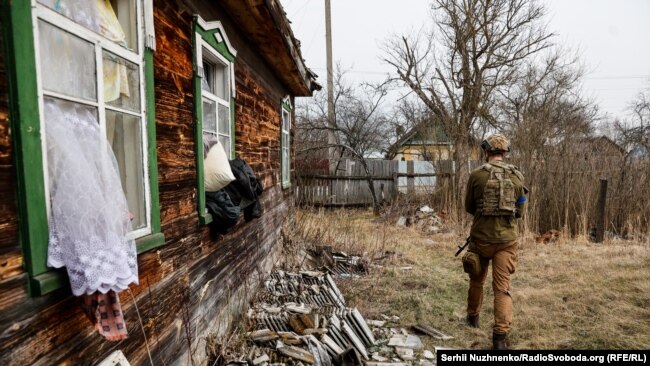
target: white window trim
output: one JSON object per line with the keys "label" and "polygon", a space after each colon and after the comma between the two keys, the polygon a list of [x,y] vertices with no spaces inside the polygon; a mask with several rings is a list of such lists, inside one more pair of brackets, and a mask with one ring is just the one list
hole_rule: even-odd
{"label": "white window trim", "polygon": [[[234,150],[235,142],[233,137],[232,124],[232,116],[234,111],[231,110],[231,101],[235,94],[234,64],[228,60],[223,56],[206,41],[202,37],[197,31],[195,36],[196,42],[196,62],[199,70],[203,70],[204,49],[207,51],[207,59],[213,59],[227,66],[229,74],[229,100],[223,99],[208,91],[201,89],[201,93],[202,99],[205,98],[227,107],[229,112],[228,118],[229,120],[228,127],[230,144],[228,154],[232,160],[232,153]],[[216,136],[225,136],[227,135],[218,133],[218,123]],[[230,48],[227,38],[222,38]],[[203,128],[203,132],[214,133]],[[212,22],[208,23],[202,22],[205,24],[217,23],[222,24],[219,22]],[[203,121],[203,116],[206,112],[202,112],[201,121]],[[199,16],[199,24],[201,25],[202,20]],[[218,117],[218,108],[217,110],[217,119]],[[233,54],[236,55],[235,50]]]}
{"label": "white window trim", "polygon": [[[290,134],[292,122],[292,107],[289,95],[283,99],[281,106],[281,135],[282,135],[286,135],[287,147],[283,142],[282,136],[280,140],[281,146],[281,173],[280,171],[281,179],[281,184],[284,189],[291,184],[290,160],[291,162],[291,141]],[[284,177],[285,163],[289,167],[286,178]],[[285,113],[287,117],[287,127],[285,130]],[[285,161],[285,149],[286,151],[286,163]]]}
{"label": "white window trim", "polygon": [[[131,231],[127,236],[134,239],[148,235],[153,232],[151,217],[152,206],[151,208],[148,150],[145,85],[144,64],[143,18],[142,1],[135,1],[136,7],[137,51],[127,49],[82,26],[42,4],[32,0],[32,23],[35,46],[35,59],[38,65],[40,58],[40,43],[38,27],[39,19],[48,23],[93,44],[95,49],[97,92],[97,102],[89,101],[44,90],[42,86],[42,78],[40,66],[36,68],[37,92],[39,102],[40,128],[43,134],[46,130],[43,115],[44,108],[43,103],[45,95],[72,102],[96,107],[98,111],[98,118],[102,133],[106,136],[106,124],[105,111],[110,110],[140,117],[140,125],[143,171],[145,222],[145,227]],[[103,64],[102,50],[107,51],[138,65],[139,77],[140,112],[136,113],[117,107],[108,106],[104,101],[103,77],[100,77]],[[51,215],[48,169],[46,139],[41,137],[42,160],[44,179],[46,210],[48,221]]]}
{"label": "white window trim", "polygon": [[[236,58],[237,56],[237,52],[234,48],[229,41],[228,37],[226,35],[225,29],[220,21],[214,21],[206,22],[202,17],[198,16],[197,21],[198,25],[205,31],[209,31],[217,29],[219,32],[214,33],[215,38],[218,44],[219,43],[225,42],[228,49],[232,55]],[[197,34],[197,40],[202,38]],[[223,37],[220,35],[225,35]]]}

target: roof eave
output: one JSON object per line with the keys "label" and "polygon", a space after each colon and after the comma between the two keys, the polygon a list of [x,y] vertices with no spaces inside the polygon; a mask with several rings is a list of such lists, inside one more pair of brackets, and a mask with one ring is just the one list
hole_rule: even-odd
{"label": "roof eave", "polygon": [[311,96],[315,90],[320,90],[321,86],[316,82],[317,75],[307,68],[301,54],[299,41],[294,37],[290,24],[280,3],[275,0],[222,0],[221,4],[242,31],[255,46],[259,53],[281,81],[290,91],[295,96]]}

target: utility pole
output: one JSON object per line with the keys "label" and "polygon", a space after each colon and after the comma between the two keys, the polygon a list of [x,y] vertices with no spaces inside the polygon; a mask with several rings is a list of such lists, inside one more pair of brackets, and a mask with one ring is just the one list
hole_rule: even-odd
{"label": "utility pole", "polygon": [[327,138],[329,147],[328,149],[329,169],[330,175],[334,175],[336,167],[335,161],[336,149],[334,146],[336,144],[336,140],[334,130],[335,113],[334,110],[334,96],[332,54],[332,43],[331,20],[331,11],[330,0],[325,0],[326,44],[327,70],[327,81],[328,103],[328,122]]}

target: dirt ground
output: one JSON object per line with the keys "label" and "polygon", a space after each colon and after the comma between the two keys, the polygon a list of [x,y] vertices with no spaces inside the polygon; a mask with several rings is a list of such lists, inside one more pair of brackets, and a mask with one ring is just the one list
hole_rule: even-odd
{"label": "dirt ground", "polygon": [[[515,349],[650,349],[650,244],[612,239],[597,245],[584,239],[560,239],[546,244],[537,244],[532,235],[523,235],[519,243],[518,266],[513,277],[513,295],[514,313],[513,328],[509,336],[509,346]],[[422,337],[426,348],[441,347],[487,349],[491,347],[492,307],[493,296],[490,280],[486,282],[480,329],[469,328],[464,324],[468,276],[463,272],[459,257],[453,257],[457,246],[464,242],[465,233],[450,232],[427,235],[413,227],[397,226],[391,218],[376,218],[367,210],[298,210],[287,231],[294,238],[289,245],[327,245],[350,254],[359,254],[370,261],[370,274],[355,279],[337,280],[350,306],[356,306],[367,319],[380,319],[382,315],[401,317],[395,326],[408,328],[416,324],[426,324],[455,338],[444,342]]]}

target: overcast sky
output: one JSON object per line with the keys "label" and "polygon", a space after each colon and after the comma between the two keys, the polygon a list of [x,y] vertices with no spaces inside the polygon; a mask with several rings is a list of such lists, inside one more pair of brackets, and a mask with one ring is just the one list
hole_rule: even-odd
{"label": "overcast sky", "polygon": [[[585,95],[594,98],[602,110],[612,116],[624,117],[628,103],[644,88],[650,87],[650,0],[544,0],[548,11],[547,19],[550,30],[557,34],[556,41],[567,49],[578,52],[589,72],[584,79],[583,90]],[[344,68],[349,69],[349,78],[355,81],[382,81],[386,74],[395,71],[381,61],[382,52],[380,46],[389,36],[413,33],[424,27],[431,27],[430,14],[430,0],[331,0],[334,63],[340,62]],[[301,42],[302,52],[308,66],[318,74],[320,83],[326,86],[326,65],[324,0],[281,0],[296,36]]]}

